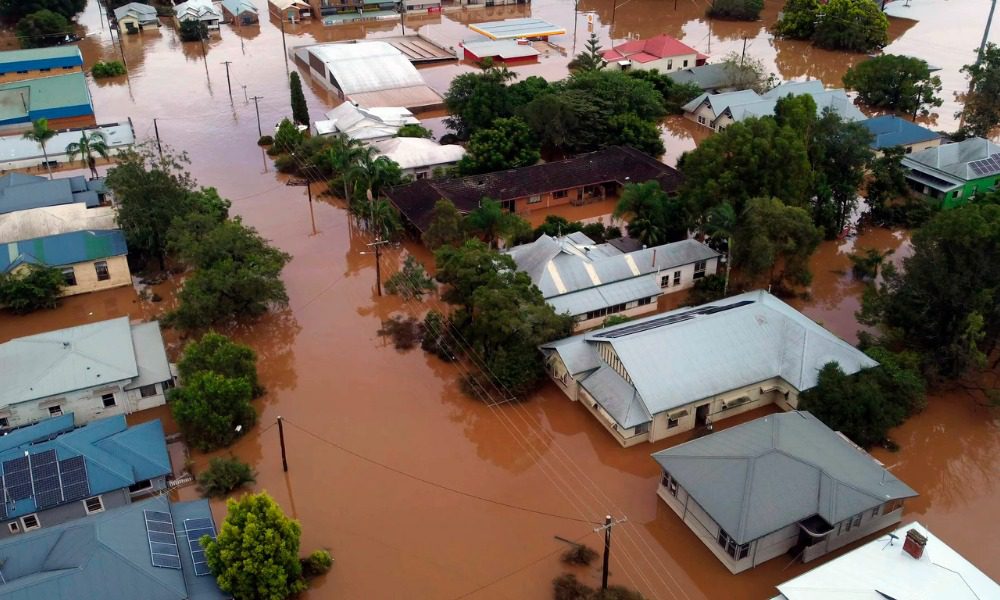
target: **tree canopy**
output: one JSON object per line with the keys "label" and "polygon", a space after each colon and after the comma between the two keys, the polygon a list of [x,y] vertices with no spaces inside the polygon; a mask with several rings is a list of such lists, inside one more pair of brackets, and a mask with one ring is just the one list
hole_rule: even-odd
{"label": "tree canopy", "polygon": [[990,133],[1000,124],[1000,46],[988,42],[978,62],[962,67],[962,72],[968,75],[970,82],[970,90],[964,97],[964,108],[955,116],[961,116],[964,122],[962,129],[967,135],[990,137]]}
{"label": "tree canopy", "polygon": [[530,225],[521,217],[502,208],[499,202],[489,198],[483,198],[479,207],[468,214],[463,220],[463,226],[467,233],[477,237],[492,247],[501,239],[508,241],[522,237],[530,232]]}
{"label": "tree canopy", "polygon": [[780,20],[775,24],[778,34],[795,39],[808,39],[821,48],[859,52],[870,52],[881,48],[888,43],[888,20],[874,0],[830,0],[822,4],[819,0],[787,0]]}
{"label": "tree canopy", "polygon": [[294,122],[300,125],[310,125],[310,120],[307,102],[302,87],[301,78],[297,72],[292,72],[290,76],[290,100],[293,118]]}
{"label": "tree canopy", "polygon": [[776,198],[756,198],[747,203],[745,216],[736,229],[734,238],[733,261],[735,266],[741,269],[743,274],[753,280],[766,274],[768,282],[779,288],[786,287],[788,283],[803,285],[810,283],[809,259],[818,246],[822,238],[822,231],[814,225],[806,209],[794,206],[787,206]]}
{"label": "tree canopy", "polygon": [[921,59],[900,55],[886,54],[869,59],[849,68],[843,78],[844,85],[849,89],[856,90],[860,101],[869,107],[886,109],[906,115],[928,115],[932,107],[942,106],[942,100],[937,95],[943,88],[939,77],[932,75],[927,62]]}
{"label": "tree canopy", "polygon": [[668,196],[655,180],[642,183],[627,183],[614,211],[614,217],[627,219],[629,236],[638,240],[646,246],[656,246],[688,238],[688,224],[690,220],[683,202],[679,198]]}
{"label": "tree canopy", "polygon": [[51,11],[69,19],[73,17],[85,8],[88,0],[0,0],[0,17],[12,22],[21,19],[27,15],[40,11]]}
{"label": "tree canopy", "polygon": [[586,41],[584,50],[573,58],[568,65],[569,70],[574,72],[591,71],[595,71],[603,69],[606,65],[602,57],[602,48],[598,36],[592,32],[588,40]]}
{"label": "tree canopy", "polygon": [[715,0],[706,11],[706,14],[711,17],[726,20],[757,21],[764,6],[764,0]]}
{"label": "tree canopy", "polygon": [[464,175],[490,172],[528,166],[536,163],[540,157],[538,146],[530,129],[524,121],[517,117],[495,119],[489,127],[477,130],[472,135],[468,145],[468,152],[458,164],[459,172]]}
{"label": "tree canopy", "polygon": [[444,245],[457,245],[465,240],[465,236],[462,222],[463,217],[452,202],[446,199],[440,199],[435,204],[431,214],[430,223],[422,235],[422,242],[432,251]]}
{"label": "tree canopy", "polygon": [[0,307],[4,307],[17,314],[24,314],[46,308],[55,308],[58,304],[59,298],[66,285],[66,281],[61,273],[60,269],[32,264],[8,273],[0,273]]}
{"label": "tree canopy", "polygon": [[56,44],[73,31],[72,24],[63,14],[49,10],[40,10],[23,16],[18,22],[15,29],[18,40],[22,48],[32,48],[50,46]]}
{"label": "tree canopy", "polygon": [[[200,371],[183,382],[183,386],[172,390],[168,396],[172,415],[183,433],[188,444],[203,451],[209,451],[230,445],[256,422],[256,413],[251,403],[252,393],[251,385],[243,378],[229,378],[212,371]],[[237,432],[237,426],[241,426],[241,430]]]}
{"label": "tree canopy", "polygon": [[858,189],[864,177],[867,168],[874,156],[870,147],[873,137],[869,130],[859,123],[846,121],[827,107],[811,127],[810,160],[814,173],[814,222],[824,229],[828,239],[832,239],[845,228],[853,211],[858,205]]}
{"label": "tree canopy", "polygon": [[210,371],[229,378],[241,378],[247,381],[251,386],[254,396],[260,396],[264,390],[259,382],[256,365],[256,352],[248,346],[234,342],[225,336],[214,332],[207,332],[199,339],[190,343],[185,347],[183,356],[178,365],[181,380],[189,378],[200,372]]}

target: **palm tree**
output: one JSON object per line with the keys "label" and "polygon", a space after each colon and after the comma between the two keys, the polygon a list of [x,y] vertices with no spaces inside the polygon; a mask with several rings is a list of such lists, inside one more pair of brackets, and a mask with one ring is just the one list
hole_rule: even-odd
{"label": "palm tree", "polygon": [[371,207],[371,228],[376,234],[379,239],[386,240],[391,240],[401,231],[402,227],[399,216],[394,206],[384,199],[380,199],[372,202]]}
{"label": "palm tree", "polygon": [[70,143],[65,149],[71,163],[78,155],[89,168],[94,178],[98,177],[96,166],[96,161],[94,153],[106,159],[110,158],[110,151],[104,134],[98,131],[90,132],[84,131],[79,142]]}
{"label": "palm tree", "polygon": [[351,197],[350,190],[350,182],[347,173],[358,159],[363,150],[361,142],[345,135],[341,134],[334,137],[327,154],[327,158],[333,171],[341,177],[345,201],[350,201]]}
{"label": "palm tree", "polygon": [[705,224],[705,232],[711,237],[725,238],[727,246],[726,259],[726,267],[723,296],[727,295],[729,283],[735,232],[738,222],[736,211],[729,202],[724,202],[711,208],[708,212]]}
{"label": "palm tree", "polygon": [[49,140],[56,135],[56,132],[48,127],[48,122],[46,118],[40,118],[32,122],[32,130],[23,134],[22,138],[38,143],[42,149],[46,167],[48,172],[49,180],[53,177],[47,154],[47,149],[46,145]]}

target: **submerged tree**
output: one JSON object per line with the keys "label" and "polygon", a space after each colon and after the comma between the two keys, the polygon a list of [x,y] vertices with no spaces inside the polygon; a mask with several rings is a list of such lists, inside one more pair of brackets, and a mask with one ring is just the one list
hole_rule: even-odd
{"label": "submerged tree", "polygon": [[790,284],[806,285],[812,280],[809,268],[809,259],[818,246],[822,238],[822,230],[814,225],[808,212],[802,208],[784,205],[779,199],[757,198],[747,203],[746,216],[741,221],[734,237],[735,245],[733,256],[734,265],[745,275],[752,279],[767,275],[767,281],[782,289]]}
{"label": "submerged tree", "polygon": [[405,300],[420,300],[424,294],[432,292],[436,289],[435,283],[428,275],[422,264],[411,255],[407,255],[400,270],[385,281],[385,288],[388,294],[398,295]]}
{"label": "submerged tree", "polygon": [[421,237],[424,244],[432,251],[444,245],[457,245],[464,241],[466,237],[463,225],[463,217],[452,202],[446,199],[440,199],[435,204],[431,213],[430,222]]}
{"label": "submerged tree", "polygon": [[181,379],[187,379],[200,372],[210,371],[229,378],[242,378],[250,384],[255,397],[261,395],[264,390],[259,381],[256,364],[257,360],[256,352],[248,346],[234,342],[225,336],[214,332],[208,332],[199,339],[188,344],[184,349],[184,354],[178,366]]}
{"label": "submerged tree", "polygon": [[574,72],[595,71],[603,69],[606,65],[602,55],[602,48],[598,37],[595,33],[591,33],[583,51],[571,60],[568,66],[569,70]]}
{"label": "submerged tree", "polygon": [[251,403],[252,393],[251,385],[243,378],[229,378],[211,371],[202,371],[184,381],[182,386],[170,391],[169,403],[173,417],[184,434],[187,443],[203,451],[209,451],[230,445],[256,422],[256,413]]}
{"label": "submerged tree", "polygon": [[750,21],[756,21],[759,17],[764,5],[764,0],[714,0],[711,5],[706,11],[707,16],[721,19]]}
{"label": "submerged tree", "polygon": [[8,273],[0,273],[0,307],[4,307],[17,314],[24,314],[46,308],[55,308],[58,304],[58,300],[67,282],[58,268],[28,264]]}
{"label": "submerged tree", "polygon": [[656,246],[687,238],[689,220],[684,206],[679,198],[668,196],[656,180],[642,183],[630,183],[626,185],[614,211],[614,217],[627,219],[629,236],[638,240],[646,246]]}
{"label": "submerged tree", "polygon": [[97,131],[88,132],[84,130],[79,141],[68,144],[65,150],[71,163],[79,156],[89,169],[94,178],[99,177],[96,167],[96,155],[106,159],[110,158],[110,151],[106,137],[103,132]]}
{"label": "submerged tree", "polygon": [[970,89],[965,97],[963,110],[955,116],[961,116],[964,122],[962,129],[969,135],[984,137],[989,137],[991,132],[1000,124],[1000,46],[989,42],[975,63],[962,67],[962,72],[967,74],[970,80]]}
{"label": "submerged tree", "polygon": [[942,100],[936,94],[943,89],[940,78],[932,74],[926,60],[900,55],[887,54],[874,57],[849,68],[842,79],[847,88],[858,91],[860,101],[869,107],[886,109],[912,116],[920,115],[927,116],[931,108],[942,106]]}
{"label": "submerged tree", "polygon": [[531,131],[523,120],[516,118],[497,118],[489,128],[479,130],[472,134],[468,147],[468,152],[458,164],[459,170],[463,175],[485,173],[528,166],[536,163],[540,157],[537,144],[534,139]]}
{"label": "submerged tree", "polygon": [[297,124],[308,126],[310,121],[307,103],[302,87],[301,78],[297,72],[292,72],[290,76],[290,96],[293,119]]}

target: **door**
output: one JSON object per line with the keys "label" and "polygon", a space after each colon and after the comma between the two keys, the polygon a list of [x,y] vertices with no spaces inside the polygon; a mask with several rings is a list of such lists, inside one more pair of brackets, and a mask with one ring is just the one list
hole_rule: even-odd
{"label": "door", "polygon": [[704,404],[696,407],[695,424],[696,427],[701,427],[707,425],[708,421],[709,412],[710,404]]}

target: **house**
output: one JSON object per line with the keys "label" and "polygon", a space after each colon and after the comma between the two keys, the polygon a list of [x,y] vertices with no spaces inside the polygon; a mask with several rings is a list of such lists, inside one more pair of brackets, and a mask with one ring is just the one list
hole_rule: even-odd
{"label": "house", "polygon": [[215,536],[217,531],[208,500],[172,502],[162,495],[98,514],[0,541],[0,553],[5,559],[2,572],[4,584],[0,586],[0,600],[44,599],[49,600],[78,600],[87,599],[118,600],[220,600],[229,597],[220,591],[206,564],[200,541],[202,535]]}
{"label": "house", "polygon": [[362,108],[350,102],[345,102],[325,114],[326,120],[314,122],[314,131],[316,135],[326,135],[343,134],[353,139],[364,142],[371,142],[393,138],[404,125],[413,124],[418,126],[420,122],[408,109],[401,107],[380,107]]}
{"label": "house", "polygon": [[7,432],[0,440],[0,455],[7,501],[0,505],[0,539],[54,526],[129,504],[134,498],[155,493],[167,487],[167,477],[173,473],[162,426],[158,419],[129,427],[123,414],[96,420],[74,429],[74,415],[70,413]]}
{"label": "house", "polygon": [[657,494],[732,573],[739,573],[787,553],[805,563],[900,521],[905,500],[918,494],[844,436],[831,430],[809,412],[796,411],[767,416],[652,454],[663,471]]}
{"label": "house", "polygon": [[403,175],[419,180],[431,177],[435,169],[451,167],[456,165],[466,153],[465,149],[458,145],[441,145],[431,139],[406,137],[396,137],[372,142],[371,146],[381,155],[386,157],[399,165]]}
{"label": "house", "polygon": [[82,204],[87,208],[95,208],[109,204],[108,192],[103,178],[89,180],[82,176],[49,179],[45,177],[16,173],[0,176],[0,214],[45,207],[76,203]]}
{"label": "house", "polygon": [[78,47],[74,45],[65,45],[41,48],[16,50],[0,52],[0,84],[11,82],[50,76],[58,74],[83,73],[83,57]]}
{"label": "house", "polygon": [[441,0],[402,0],[403,11],[409,13],[424,13],[422,12],[432,13],[441,11]]}
{"label": "house", "polygon": [[519,270],[527,273],[557,314],[570,314],[575,320],[574,331],[580,331],[601,325],[610,314],[633,317],[657,311],[658,296],[690,288],[698,279],[716,273],[720,254],[706,245],[692,239],[631,251],[624,251],[614,243],[597,244],[580,231],[561,237],[543,235],[533,242],[513,247],[507,252],[514,260]]}
{"label": "house", "polygon": [[304,0],[268,0],[269,13],[281,21],[286,21],[292,23],[297,23],[307,19],[311,19],[313,13],[310,4]]}
{"label": "house", "polygon": [[219,30],[222,19],[222,11],[210,0],[187,0],[177,5],[174,8],[176,22],[179,28],[181,23],[188,21],[199,21],[205,25],[208,30]]}
{"label": "house", "polygon": [[259,19],[258,14],[258,10],[251,0],[222,0],[221,5],[224,23],[235,23],[239,26],[246,26],[258,23]]}
{"label": "house", "polygon": [[115,19],[119,32],[123,34],[133,34],[152,29],[158,29],[161,25],[156,8],[149,5],[137,2],[131,2],[114,9]]}
{"label": "house", "polygon": [[421,75],[402,52],[389,43],[380,41],[361,41],[352,43],[328,43],[296,48],[295,53],[298,62],[307,66],[311,74],[339,96],[361,107],[400,106],[412,111],[433,109],[443,106],[443,99],[440,94],[427,85]]}
{"label": "house", "polygon": [[699,66],[704,64],[708,57],[665,33],[651,38],[630,40],[603,52],[602,57],[610,70],[626,70],[630,69],[649,70],[655,69],[662,73],[667,73]]}
{"label": "house", "polygon": [[713,93],[721,91],[729,91],[733,84],[733,74],[726,63],[714,63],[674,70],[666,75],[674,82],[680,84],[692,84],[697,86],[705,92]]}
{"label": "house", "polygon": [[820,369],[833,361],[848,375],[878,365],[874,360],[767,292],[756,290],[692,308],[688,307],[544,344],[541,348],[549,375],[571,400],[580,401],[623,447],[661,439],[698,428],[706,428],[712,423],[772,403],[785,410],[796,409],[799,393],[815,386]]}
{"label": "house", "polygon": [[157,321],[130,325],[127,316],[15,339],[0,345],[0,377],[5,383],[0,389],[0,427],[18,427],[50,417],[73,412],[79,425],[109,415],[128,414],[165,404],[166,391],[174,386],[174,368],[168,361]]}
{"label": "house", "polygon": [[487,7],[523,4],[531,4],[531,0],[457,0],[454,4],[461,6],[476,6]]}
{"label": "house", "polygon": [[816,600],[826,598],[848,598],[860,600],[919,599],[947,598],[951,600],[1000,600],[1000,586],[979,569],[917,521],[885,535],[777,586],[780,593],[772,600]]}
{"label": "house", "polygon": [[[45,165],[46,155],[50,164],[69,163],[69,158],[65,150],[69,144],[80,140],[81,132],[76,128],[58,129],[55,136],[48,141],[44,153],[40,144],[34,141],[25,139],[21,133],[0,136],[0,170],[20,169]],[[99,132],[103,135],[112,154],[132,146],[135,141],[135,133],[130,120],[116,123],[104,124],[86,128],[90,132]]]}
{"label": "house", "polygon": [[313,13],[322,17],[338,14],[347,13],[356,13],[360,10],[364,10],[369,2],[362,0],[310,0]]}
{"label": "house", "polygon": [[96,124],[94,110],[85,75],[81,71],[67,74],[36,78],[0,84],[0,126],[15,125],[29,126],[34,121],[41,118],[48,119],[50,128],[88,127]]}
{"label": "house", "polygon": [[613,146],[597,151],[562,160],[491,173],[439,180],[419,180],[409,184],[392,188],[385,192],[407,222],[419,231],[424,231],[430,221],[434,204],[440,199],[450,200],[461,213],[468,213],[478,208],[484,196],[499,201],[506,210],[526,217],[543,217],[549,214],[571,215],[573,208],[599,202],[600,219],[608,217],[613,210],[617,198],[626,183],[656,180],[667,193],[674,193],[680,185],[680,174],[674,169],[630,147]]}
{"label": "house", "polygon": [[963,204],[980,192],[985,192],[995,189],[1000,179],[1000,146],[988,140],[976,137],[927,149],[905,156],[901,163],[907,171],[906,177],[911,188],[922,195],[940,201],[943,208],[950,208]]}
{"label": "house", "polygon": [[532,63],[537,62],[540,52],[536,49],[526,40],[505,39],[501,40],[484,40],[465,41],[461,43],[464,59],[477,62],[489,59],[495,63],[514,64]]}
{"label": "house", "polygon": [[131,284],[131,276],[127,261],[127,247],[124,235],[120,229],[105,230],[79,230],[48,235],[43,237],[9,242],[0,244],[0,273],[12,273],[31,265],[59,268],[67,281],[62,296],[73,295],[117,287]]}
{"label": "house", "polygon": [[117,226],[115,209],[110,206],[99,206],[95,208],[89,208],[82,202],[41,207],[0,214],[0,244],[29,240],[78,231],[114,230]]}
{"label": "house", "polygon": [[542,19],[529,17],[525,18],[507,19],[500,21],[478,23],[468,25],[469,29],[492,40],[515,39],[541,40],[546,41],[549,37],[566,34],[566,30]]}
{"label": "house", "polygon": [[878,153],[887,148],[896,147],[902,147],[907,155],[941,145],[941,135],[917,124],[894,115],[883,115],[861,121],[860,124],[870,131],[873,136],[871,147]]}
{"label": "house", "polygon": [[781,84],[763,94],[759,94],[752,90],[745,90],[722,93],[703,93],[682,107],[686,117],[714,130],[723,131],[726,126],[750,117],[760,117],[773,115],[777,100],[783,97],[795,95],[809,95],[815,100],[818,116],[825,109],[832,110],[845,120],[854,122],[866,120],[865,115],[856,107],[843,89],[825,89],[821,81],[813,80],[805,82],[790,82]]}

